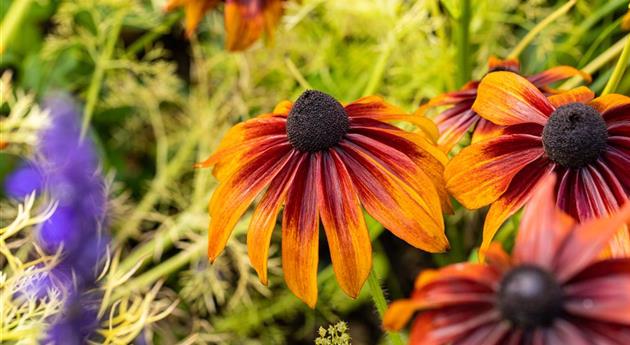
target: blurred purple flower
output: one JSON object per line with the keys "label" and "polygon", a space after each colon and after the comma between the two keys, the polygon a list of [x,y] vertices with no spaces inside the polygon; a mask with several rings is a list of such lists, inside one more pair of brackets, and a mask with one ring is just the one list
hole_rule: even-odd
{"label": "blurred purple flower", "polygon": [[[15,198],[22,198],[34,191],[47,194],[59,204],[54,213],[39,229],[37,239],[38,243],[47,254],[60,253],[60,262],[49,274],[48,278],[38,279],[32,292],[41,295],[62,281],[66,295],[64,312],[54,320],[45,340],[45,344],[84,344],[98,323],[97,313],[100,296],[91,291],[97,286],[96,279],[101,269],[107,250],[109,239],[102,231],[105,227],[107,200],[104,180],[99,170],[99,159],[92,140],[88,137],[81,140],[81,119],[73,101],[68,96],[56,96],[46,100],[43,107],[50,111],[50,126],[41,133],[36,161],[19,167],[5,182],[5,189],[8,195]],[[71,282],[66,277],[72,277]]]}

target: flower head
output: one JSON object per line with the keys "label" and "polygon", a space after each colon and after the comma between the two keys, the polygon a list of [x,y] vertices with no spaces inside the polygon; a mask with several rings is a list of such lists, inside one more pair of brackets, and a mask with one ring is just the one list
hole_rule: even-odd
{"label": "flower head", "polygon": [[[475,143],[491,137],[496,134],[500,127],[478,115],[472,108],[478,93],[478,88],[481,81],[476,80],[467,83],[459,91],[449,92],[438,96],[419,108],[418,112],[422,113],[428,108],[440,106],[449,106],[446,110],[442,111],[435,119],[440,132],[438,143],[446,153],[450,151],[470,129],[474,129],[472,140]],[[552,83],[578,75],[588,81],[592,80],[589,75],[570,66],[558,66],[526,78],[547,95],[557,92],[548,86]],[[520,64],[516,59],[502,60],[491,57],[488,64],[488,71],[484,77],[494,72],[503,71],[512,72],[516,74],[520,74]]]}
{"label": "flower head", "polygon": [[[479,86],[479,94],[473,108],[480,116],[499,126],[505,126],[496,137],[471,145],[460,152],[445,168],[446,188],[465,206],[472,209],[491,204],[484,226],[482,250],[487,248],[494,235],[503,222],[520,208],[531,196],[537,181],[554,172],[559,176],[555,189],[559,207],[577,220],[582,221],[611,212],[627,202],[630,191],[629,165],[630,161],[630,97],[613,94],[595,99],[593,93],[584,86],[564,93],[547,97],[526,79],[514,73],[497,72],[486,76]],[[610,248],[616,256],[630,253],[630,239],[627,231],[620,231]]]}
{"label": "flower head", "polygon": [[508,256],[498,244],[493,244],[488,251],[486,264],[465,263],[448,266],[436,271],[424,272],[419,276],[411,299],[393,302],[383,319],[387,329],[401,329],[416,311],[420,312],[412,326],[410,344],[435,345],[451,344],[492,345],[504,344],[539,345],[587,344],[596,345],[630,343],[630,258],[598,259],[598,256],[623,223],[630,220],[630,203],[612,215],[578,224],[555,206],[555,175],[544,178],[525,211],[512,257]]}
{"label": "flower head", "polygon": [[[352,297],[357,296],[371,268],[371,245],[361,207],[397,236],[418,248],[432,252],[444,251],[448,246],[441,211],[448,203],[442,180],[443,165],[446,161],[445,154],[435,147],[429,138],[438,135],[435,126],[426,118],[408,115],[377,97],[366,97],[344,106],[330,96],[318,91],[309,90],[303,93],[294,104],[287,102],[279,104],[273,112],[241,123],[230,130],[215,153],[200,166],[213,166],[219,185],[210,202],[209,257],[213,261],[223,249],[236,223],[256,197],[262,193],[262,197],[252,216],[247,239],[250,259],[262,282],[267,283],[266,264],[269,244],[279,211],[284,204],[282,227],[282,262],[287,284],[296,295],[312,307],[316,304],[319,224],[321,218],[329,245],[334,271],[343,290]],[[410,121],[426,133],[410,133],[386,123],[390,121]]]}
{"label": "flower head", "polygon": [[[225,6],[225,12],[224,16],[226,36],[226,46],[229,51],[239,51],[247,48],[260,38],[263,33],[268,37],[272,39],[274,27],[277,25],[282,14],[283,8],[282,0],[224,0]],[[193,34],[202,18],[206,12],[215,8],[222,0],[169,0],[165,7],[167,11],[180,7],[184,7],[186,14],[186,32],[189,37]]]}

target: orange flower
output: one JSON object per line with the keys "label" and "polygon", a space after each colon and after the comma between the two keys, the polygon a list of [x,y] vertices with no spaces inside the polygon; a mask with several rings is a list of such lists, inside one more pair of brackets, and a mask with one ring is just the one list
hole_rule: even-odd
{"label": "orange flower", "polygon": [[497,242],[487,252],[486,264],[462,263],[423,273],[418,277],[412,298],[393,302],[384,316],[384,327],[390,330],[397,330],[403,327],[415,312],[420,312],[413,323],[410,338],[411,345],[435,345],[456,344],[479,345],[569,345],[585,344],[595,345],[630,344],[630,258],[598,259],[598,255],[614,235],[621,224],[630,220],[630,203],[610,217],[594,219],[579,225],[555,206],[555,176],[548,176],[543,181],[525,211],[512,256],[508,256]]}
{"label": "orange flower", "polygon": [[[262,282],[267,284],[267,262],[268,250],[277,215],[284,204],[282,224],[282,262],[287,286],[310,307],[316,305],[319,225],[320,216],[328,241],[334,270],[342,290],[352,297],[357,296],[371,269],[371,245],[362,211],[362,207],[394,234],[417,248],[432,252],[441,252],[448,248],[441,211],[441,203],[448,204],[442,178],[443,168],[447,158],[427,137],[437,136],[437,130],[430,120],[410,115],[376,97],[366,97],[344,106],[325,93],[310,90],[303,93],[294,104],[287,102],[279,104],[272,114],[265,114],[237,125],[230,130],[215,153],[199,166],[213,166],[219,185],[212,198],[209,208],[210,216],[208,256],[212,261],[221,253],[236,223],[256,197],[262,193],[262,197],[252,216],[247,239],[249,257]],[[428,134],[410,133],[386,123],[390,121],[410,121]]]}
{"label": "orange flower", "polygon": [[[472,108],[481,116],[498,126],[505,126],[497,137],[473,144],[460,152],[445,168],[447,188],[466,208],[473,209],[491,204],[484,226],[482,250],[486,249],[501,224],[521,207],[530,197],[536,182],[555,171],[560,177],[556,186],[557,202],[560,208],[580,221],[609,213],[627,202],[630,190],[630,97],[614,94],[592,100],[594,95],[587,87],[581,87],[562,94],[547,97],[525,78],[511,72],[495,72],[485,77],[479,85],[479,94]],[[630,254],[630,243],[628,231],[620,231],[616,240],[610,244],[614,255]]]}
{"label": "orange flower", "polygon": [[[259,39],[264,32],[268,38],[272,38],[274,28],[278,23],[283,11],[282,0],[224,0],[225,4],[225,12],[224,16],[226,35],[226,46],[229,51],[238,51],[246,49]],[[220,0],[169,0],[165,7],[168,12],[179,7],[184,7],[186,14],[186,32],[189,37],[193,34],[202,18],[206,12],[214,8],[222,1]]]}
{"label": "orange flower", "polygon": [[[446,93],[438,96],[419,108],[418,113],[424,113],[428,107],[451,106],[439,114],[435,119],[440,132],[438,143],[445,152],[450,152],[453,148],[470,129],[474,129],[472,140],[473,144],[495,135],[500,127],[484,119],[471,109],[477,95],[480,81],[470,81],[458,91]],[[548,86],[555,82],[577,75],[590,82],[590,75],[569,66],[558,66],[526,78],[546,94],[557,93]],[[488,65],[488,74],[497,71],[509,71],[518,74],[520,70],[520,64],[516,59],[500,60],[491,56]]]}

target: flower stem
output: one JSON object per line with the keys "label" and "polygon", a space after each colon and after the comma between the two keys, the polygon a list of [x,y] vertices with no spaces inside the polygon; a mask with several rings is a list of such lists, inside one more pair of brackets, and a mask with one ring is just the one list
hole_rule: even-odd
{"label": "flower stem", "polygon": [[[374,303],[381,319],[382,319],[384,315],[387,308],[387,302],[383,291],[373,268],[368,278],[368,287]],[[388,337],[391,345],[403,345],[402,337],[396,332],[387,332]]]}
{"label": "flower stem", "polygon": [[0,54],[3,54],[5,50],[10,43],[25,18],[29,8],[33,1],[34,0],[16,0],[11,5],[0,26]]}
{"label": "flower stem", "polygon": [[626,69],[630,63],[630,39],[628,35],[623,50],[611,76],[602,93],[602,95],[605,95],[615,91]]}
{"label": "flower stem", "polygon": [[460,86],[465,84],[471,77],[471,72],[472,70],[470,62],[470,46],[469,37],[471,14],[471,0],[461,0],[461,11],[457,26],[458,44],[458,83]]}
{"label": "flower stem", "polygon": [[113,54],[114,48],[123,25],[123,21],[126,15],[126,10],[119,10],[116,16],[113,20],[113,25],[105,43],[104,49],[96,62],[95,69],[91,79],[87,94],[81,133],[81,140],[83,139],[86,133],[97,103],[105,73],[106,67]]}
{"label": "flower stem", "polygon": [[[625,35],[627,36],[620,40],[597,57],[588,64],[582,70],[587,73],[592,74],[601,68],[605,65],[621,52],[630,40],[630,35]],[[574,88],[582,79],[579,77],[573,77],[561,85],[559,88],[563,90]]]}
{"label": "flower stem", "polygon": [[531,30],[527,34],[512,51],[508,56],[509,59],[517,58],[522,52],[541,31],[558,18],[560,17],[570,10],[575,4],[577,0],[571,0],[562,6],[552,13],[538,24]]}

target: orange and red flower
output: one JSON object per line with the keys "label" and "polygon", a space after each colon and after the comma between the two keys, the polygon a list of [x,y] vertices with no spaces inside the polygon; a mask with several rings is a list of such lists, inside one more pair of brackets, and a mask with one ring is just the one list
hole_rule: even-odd
{"label": "orange and red flower", "polygon": [[[630,97],[613,94],[594,99],[594,95],[587,87],[581,87],[568,92],[547,97],[525,78],[511,72],[495,72],[485,77],[480,84],[477,98],[472,109],[485,119],[499,126],[505,126],[498,136],[472,145],[462,150],[445,168],[447,188],[466,208],[473,209],[491,204],[484,226],[482,250],[486,249],[496,232],[503,222],[520,208],[531,196],[537,181],[554,172],[560,177],[556,186],[557,202],[560,208],[578,220],[582,221],[611,212],[627,202],[630,190]],[[630,243],[628,231],[620,231],[610,248],[615,255],[630,254]]]}
{"label": "orange and red flower", "polygon": [[[442,175],[447,158],[432,142],[437,136],[437,128],[429,119],[410,115],[376,97],[366,97],[344,106],[325,93],[310,90],[303,93],[294,104],[287,102],[279,104],[273,112],[241,123],[230,130],[215,153],[199,166],[213,166],[219,185],[209,205],[210,221],[208,255],[212,261],[221,253],[237,221],[246,211],[257,195],[263,194],[253,214],[247,237],[249,257],[262,282],[267,283],[267,259],[271,236],[280,209],[284,205],[282,224],[282,265],[288,287],[312,308],[317,301],[317,281],[319,222],[321,218],[330,249],[333,267],[341,288],[350,296],[357,296],[371,269],[371,245],[361,207],[396,235],[415,247],[432,252],[441,252],[448,248],[441,211],[449,206]],[[421,129],[419,133],[406,132],[386,122],[407,120]]]}
{"label": "orange and red flower", "polygon": [[184,7],[186,14],[186,21],[185,25],[187,35],[190,36],[194,33],[199,23],[207,11],[211,10],[217,6],[220,2],[225,2],[224,17],[226,36],[226,46],[228,50],[233,51],[244,50],[250,46],[264,34],[269,38],[273,38],[273,32],[279,21],[282,15],[283,9],[283,5],[282,0],[169,0],[165,7],[168,12],[179,7]]}
{"label": "orange and red flower", "polygon": [[[467,83],[459,91],[449,92],[438,96],[419,108],[418,113],[423,113],[429,108],[440,106],[450,106],[435,118],[440,132],[438,143],[445,152],[450,152],[453,148],[469,130],[473,129],[472,143],[478,142],[495,135],[499,127],[478,115],[471,107],[476,99],[480,82],[475,80]],[[558,66],[526,78],[547,95],[557,92],[548,86],[555,82],[574,76],[579,76],[590,82],[590,76],[586,73],[569,66]],[[498,71],[508,71],[520,74],[520,65],[517,59],[500,60],[491,56],[488,65],[488,74]]]}
{"label": "orange and red flower", "polygon": [[453,265],[434,271],[424,272],[419,276],[411,299],[395,301],[385,314],[384,324],[387,329],[397,330],[403,327],[415,312],[420,312],[413,323],[410,338],[411,345],[443,345],[447,344],[492,345],[512,344],[517,345],[613,345],[630,344],[630,258],[598,259],[599,254],[616,232],[619,226],[630,219],[630,203],[610,217],[593,219],[579,225],[570,217],[557,208],[554,197],[556,185],[555,176],[547,176],[526,208],[512,257],[508,256],[497,242],[488,249],[486,264],[465,263]]}

